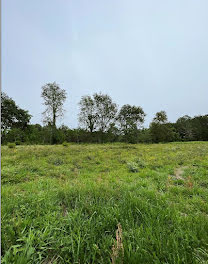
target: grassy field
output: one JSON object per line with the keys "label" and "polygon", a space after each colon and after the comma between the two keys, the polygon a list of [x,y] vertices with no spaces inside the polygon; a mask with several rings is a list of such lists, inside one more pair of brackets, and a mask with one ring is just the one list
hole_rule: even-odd
{"label": "grassy field", "polygon": [[20,264],[39,263],[124,263],[152,263],[178,263],[208,263],[208,142],[192,142],[188,143],[153,144],[149,145],[108,144],[98,145],[93,144],[85,145],[70,144],[66,146],[18,146],[14,149],[10,149],[6,146],[2,146],[2,256],[2,263],[16,263]]}

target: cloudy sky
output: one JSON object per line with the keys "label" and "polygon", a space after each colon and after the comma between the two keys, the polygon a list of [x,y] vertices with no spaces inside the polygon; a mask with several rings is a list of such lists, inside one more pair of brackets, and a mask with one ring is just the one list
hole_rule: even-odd
{"label": "cloudy sky", "polygon": [[148,125],[157,111],[165,110],[170,121],[176,121],[178,117],[187,114],[191,116],[208,113],[208,0],[202,0],[87,0],[36,0],[32,1],[24,0],[2,0],[2,90],[15,100],[20,107],[28,110],[33,115],[31,123],[40,123],[42,118],[40,113],[44,111],[41,98],[41,86],[46,83],[55,81],[67,91],[68,96],[65,106],[66,111],[64,119],[60,122],[73,128],[77,126],[78,103],[82,95],[100,92],[109,94],[118,105],[129,104],[142,106],[147,115],[145,124]]}

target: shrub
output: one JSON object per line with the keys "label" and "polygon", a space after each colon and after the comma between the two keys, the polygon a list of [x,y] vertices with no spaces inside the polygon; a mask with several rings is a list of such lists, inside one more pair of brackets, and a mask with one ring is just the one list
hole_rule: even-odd
{"label": "shrub", "polygon": [[15,145],[21,145],[21,141],[19,140],[18,139],[15,143],[17,144]]}
{"label": "shrub", "polygon": [[64,162],[61,158],[50,158],[48,161],[49,163],[55,165],[55,166],[59,166],[65,163]]}
{"label": "shrub", "polygon": [[8,148],[15,148],[16,144],[14,143],[8,143],[7,146],[8,144]]}
{"label": "shrub", "polygon": [[68,146],[68,143],[65,141],[61,144],[66,147]]}
{"label": "shrub", "polygon": [[138,172],[138,167],[137,163],[133,162],[128,162],[127,165],[130,172]]}
{"label": "shrub", "polygon": [[136,161],[137,165],[141,168],[145,168],[146,166],[146,165],[145,161],[141,160],[142,159],[137,159]]}

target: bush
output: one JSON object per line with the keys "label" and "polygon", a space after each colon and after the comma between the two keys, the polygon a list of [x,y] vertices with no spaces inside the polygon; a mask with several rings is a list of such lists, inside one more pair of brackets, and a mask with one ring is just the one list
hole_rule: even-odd
{"label": "bush", "polygon": [[49,159],[48,162],[48,163],[52,164],[56,166],[60,166],[60,165],[64,164],[64,163],[63,159],[59,158],[53,158],[53,157]]}
{"label": "bush", "polygon": [[65,141],[61,144],[66,147],[68,146],[68,143]]}
{"label": "bush", "polygon": [[15,143],[17,144],[15,145],[21,145],[21,141],[19,140],[18,139]]}
{"label": "bush", "polygon": [[137,163],[133,162],[128,162],[130,163],[127,163],[128,168],[130,172],[138,172],[138,167]]}
{"label": "bush", "polygon": [[16,144],[14,143],[8,143],[7,146],[8,144],[8,148],[15,148],[16,146]]}
{"label": "bush", "polygon": [[146,165],[145,161],[141,160],[142,159],[137,159],[136,161],[137,165],[141,168],[145,168],[146,166]]}

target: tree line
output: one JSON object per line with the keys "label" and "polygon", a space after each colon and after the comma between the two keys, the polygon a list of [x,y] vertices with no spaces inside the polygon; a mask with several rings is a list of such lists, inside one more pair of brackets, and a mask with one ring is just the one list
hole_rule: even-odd
{"label": "tree line", "polygon": [[109,95],[100,93],[96,93],[91,96],[87,95],[82,97],[79,103],[79,127],[76,129],[71,129],[64,125],[57,127],[57,120],[64,115],[64,103],[67,97],[67,92],[55,83],[48,83],[42,87],[41,95],[45,109],[43,113],[43,125],[37,124],[30,124],[31,116],[28,111],[22,109],[16,105],[15,101],[3,92],[1,94],[1,141],[3,145],[9,142],[32,144],[59,144],[64,142],[89,143],[119,142],[138,143],[153,143],[179,141],[208,141],[208,115],[191,117],[187,115],[179,118],[175,123],[168,122],[167,115],[165,111],[156,112],[155,116],[150,124],[149,128],[144,128],[143,125],[146,115],[142,108],[143,107],[126,104],[119,108]]}

